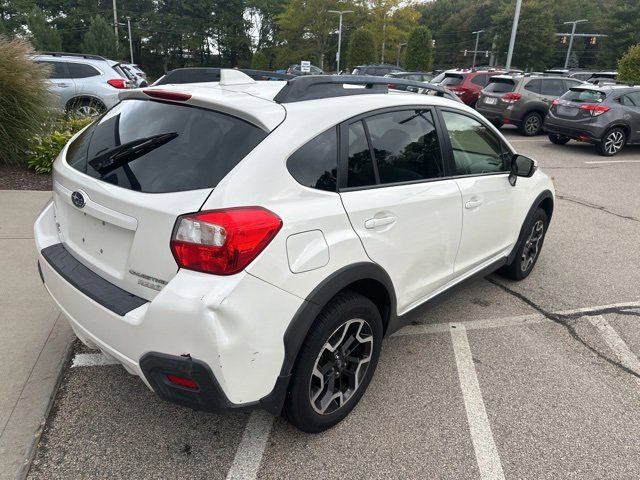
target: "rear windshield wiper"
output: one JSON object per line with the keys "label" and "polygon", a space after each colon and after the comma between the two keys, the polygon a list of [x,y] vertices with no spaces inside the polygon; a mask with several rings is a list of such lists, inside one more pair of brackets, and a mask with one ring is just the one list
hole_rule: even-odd
{"label": "rear windshield wiper", "polygon": [[94,158],[88,162],[95,170],[101,174],[105,174],[118,168],[146,154],[180,136],[177,132],[168,132],[138,139],[110,149]]}

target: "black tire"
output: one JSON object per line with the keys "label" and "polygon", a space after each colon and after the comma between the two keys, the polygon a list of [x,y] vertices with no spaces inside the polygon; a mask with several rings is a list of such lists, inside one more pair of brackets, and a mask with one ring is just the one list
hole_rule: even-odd
{"label": "black tire", "polygon": [[564,145],[570,141],[570,138],[562,135],[556,134],[549,134],[548,137],[550,141],[554,144],[559,145]]}
{"label": "black tire", "polygon": [[67,107],[67,114],[74,116],[91,118],[100,115],[106,111],[106,108],[103,103],[95,99],[83,98],[85,99],[80,99],[72,100]]}
{"label": "black tire", "polygon": [[601,141],[596,144],[596,151],[602,156],[613,156],[620,152],[624,147],[626,145],[627,137],[625,130],[619,127],[613,127],[604,134]]}
{"label": "black tire", "polygon": [[543,118],[541,114],[537,112],[529,112],[523,117],[522,122],[520,126],[520,131],[522,135],[527,136],[533,136],[537,135],[541,132],[543,123]]}
{"label": "black tire", "polygon": [[[317,433],[332,427],[344,419],[357,404],[364,393],[374,373],[379,358],[383,336],[383,328],[380,313],[374,303],[362,295],[349,291],[341,292],[327,304],[316,319],[306,337],[294,368],[284,408],[284,415],[288,421],[301,430],[310,433]],[[332,397],[331,392],[349,394],[342,403],[337,399],[330,402],[322,401]],[[338,358],[326,345],[334,346],[343,362],[338,364]],[[316,365],[324,372],[322,376],[314,375]],[[349,393],[353,381],[356,387]],[[339,338],[343,338],[345,345],[339,342]],[[340,353],[344,345],[346,352]],[[359,359],[358,363],[348,359]],[[357,336],[366,341],[356,340]]]}
{"label": "black tire", "polygon": [[[511,264],[507,265],[500,269],[499,273],[508,278],[518,281],[522,280],[530,274],[534,267],[539,257],[544,241],[548,224],[547,214],[542,208],[538,208],[531,219],[524,228],[524,238],[522,243],[519,247]],[[542,231],[537,230],[541,225]],[[539,233],[539,237],[535,236]]]}

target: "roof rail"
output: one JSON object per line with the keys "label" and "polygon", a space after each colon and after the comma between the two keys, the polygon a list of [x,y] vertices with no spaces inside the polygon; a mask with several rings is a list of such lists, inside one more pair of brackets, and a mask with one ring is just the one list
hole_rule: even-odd
{"label": "roof rail", "polygon": [[[364,94],[384,94],[388,93],[390,83],[397,85],[410,86],[432,91],[438,96],[459,100],[455,95],[443,87],[411,80],[370,76],[332,75],[314,75],[310,76],[301,76],[288,80],[286,84],[273,99],[278,103],[290,103],[307,100]],[[366,88],[344,88],[344,85],[356,85],[363,86]]]}
{"label": "roof rail", "polygon": [[107,60],[106,58],[98,55],[86,54],[75,53],[55,52],[40,52],[39,55],[49,55],[59,57],[76,57],[88,59],[99,60]]}

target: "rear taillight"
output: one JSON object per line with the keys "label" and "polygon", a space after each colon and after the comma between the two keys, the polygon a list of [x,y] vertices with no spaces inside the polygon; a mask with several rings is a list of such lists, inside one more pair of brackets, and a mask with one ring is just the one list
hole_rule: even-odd
{"label": "rear taillight", "polygon": [[522,98],[521,94],[517,93],[509,92],[511,93],[507,93],[501,97],[501,100],[506,103],[514,103]]}
{"label": "rear taillight", "polygon": [[580,106],[580,110],[584,110],[589,112],[591,116],[595,117],[603,114],[609,111],[610,109],[611,108],[603,105],[591,104],[585,104]]}
{"label": "rear taillight", "polygon": [[551,104],[552,107],[556,107],[560,102],[560,100],[558,99],[554,99]]}
{"label": "rear taillight", "polygon": [[178,218],[170,244],[173,255],[178,265],[182,268],[219,275],[231,275],[241,271],[259,255],[275,236],[282,226],[282,221],[277,215],[261,207],[241,207],[222,210],[207,211],[183,216]]}
{"label": "rear taillight", "polygon": [[468,89],[464,87],[451,87],[450,90],[457,95],[460,96],[465,95],[463,94],[467,93]]}
{"label": "rear taillight", "polygon": [[107,81],[108,84],[113,87],[119,89],[124,89],[129,88],[125,79],[119,78],[121,79],[111,79]]}
{"label": "rear taillight", "polygon": [[392,83],[390,83],[389,85],[388,83],[388,88],[393,89],[397,88],[396,87],[396,84]]}

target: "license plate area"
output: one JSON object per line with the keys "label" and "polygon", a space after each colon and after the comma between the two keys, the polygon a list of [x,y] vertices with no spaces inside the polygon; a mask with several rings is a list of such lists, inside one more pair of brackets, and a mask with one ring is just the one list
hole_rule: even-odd
{"label": "license plate area", "polygon": [[578,113],[578,109],[576,108],[559,105],[557,108],[558,114],[559,115],[567,117],[575,117]]}
{"label": "license plate area", "polygon": [[492,97],[489,97],[485,98],[485,103],[489,105],[496,105],[497,103],[497,98]]}
{"label": "license plate area", "polygon": [[97,218],[65,203],[59,221],[62,235],[65,246],[74,254],[100,270],[108,276],[118,279],[124,279],[129,253],[135,232],[131,231]]}

